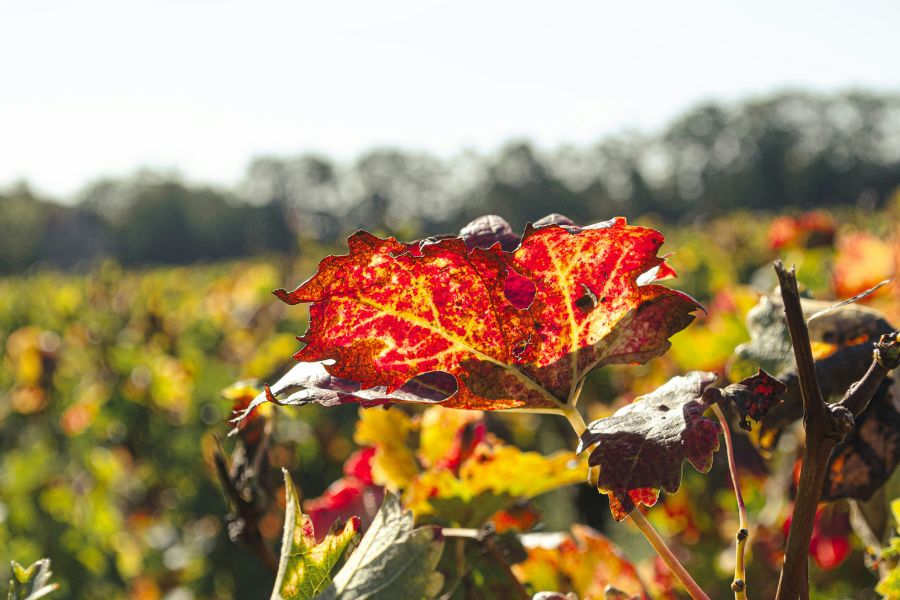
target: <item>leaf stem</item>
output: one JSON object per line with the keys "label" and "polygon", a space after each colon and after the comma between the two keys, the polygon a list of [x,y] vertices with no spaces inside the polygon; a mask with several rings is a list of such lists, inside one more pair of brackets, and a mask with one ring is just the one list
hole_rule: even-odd
{"label": "leaf stem", "polygon": [[567,419],[578,437],[588,428],[582,416],[578,410],[573,404],[561,409],[561,412]]}
{"label": "leaf stem", "polygon": [[709,600],[709,598],[694,580],[666,544],[660,535],[638,509],[634,509],[628,517],[639,529],[657,553],[663,560],[689,594],[695,600]]}
{"label": "leaf stem", "polygon": [[727,420],[718,404],[713,404],[712,408],[723,430],[730,473],[738,507],[739,517],[739,530],[736,536],[736,551],[734,577],[732,584],[735,600],[746,600],[745,546],[749,537],[749,522],[746,507],[743,498],[737,471],[732,437]]}

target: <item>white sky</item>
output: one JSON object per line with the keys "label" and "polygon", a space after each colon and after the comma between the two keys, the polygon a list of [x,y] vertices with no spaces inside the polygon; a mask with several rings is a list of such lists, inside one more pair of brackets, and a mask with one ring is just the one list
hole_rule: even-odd
{"label": "white sky", "polygon": [[587,143],[624,128],[655,129],[700,99],[732,100],[790,86],[832,91],[854,86],[899,91],[900,3],[884,0],[794,2],[769,0],[746,2],[685,0],[591,1],[266,0],[234,2],[218,0],[25,0],[0,0],[0,187],[25,177],[41,192],[67,196],[101,175],[124,175],[141,166],[176,169],[192,180],[231,184],[239,180],[250,157],[317,151],[345,161],[374,146],[393,145],[450,155],[466,147],[489,151],[513,137],[527,137],[548,148],[566,142]]}

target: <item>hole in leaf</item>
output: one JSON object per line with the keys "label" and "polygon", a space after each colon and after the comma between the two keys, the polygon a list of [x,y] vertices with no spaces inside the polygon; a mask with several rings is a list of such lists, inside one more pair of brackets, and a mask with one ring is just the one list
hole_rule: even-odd
{"label": "hole in leaf", "polygon": [[586,313],[596,307],[598,303],[598,299],[591,289],[585,285],[581,284],[584,294],[574,302],[575,306]]}

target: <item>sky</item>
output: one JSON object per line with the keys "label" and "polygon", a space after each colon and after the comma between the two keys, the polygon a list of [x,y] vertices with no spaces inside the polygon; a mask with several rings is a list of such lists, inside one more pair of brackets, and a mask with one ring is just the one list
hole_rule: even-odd
{"label": "sky", "polygon": [[590,143],[614,132],[631,129],[654,131],[697,102],[712,100],[729,102],[792,87],[831,92],[852,88],[899,91],[900,2],[814,2],[698,0],[629,2],[557,0],[381,0],[259,0],[235,2],[224,0],[29,0],[25,2],[0,1],[0,188],[24,179],[42,193],[70,199],[87,183],[103,176],[125,176],[142,167],[177,171],[189,180],[229,186],[239,181],[253,156],[317,152],[346,162],[376,146],[395,146],[450,156],[466,148],[489,153],[511,139],[529,139],[544,147]]}

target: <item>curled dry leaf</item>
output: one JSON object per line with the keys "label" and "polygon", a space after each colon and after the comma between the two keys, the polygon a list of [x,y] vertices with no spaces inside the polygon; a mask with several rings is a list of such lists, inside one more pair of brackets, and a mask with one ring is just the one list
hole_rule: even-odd
{"label": "curled dry leaf", "polygon": [[[862,413],[855,420],[854,430],[835,448],[830,459],[822,499],[832,500],[847,498],[866,500],[887,481],[900,461],[900,393],[894,375],[889,375]],[[805,317],[816,316],[809,321],[810,338],[817,352],[815,364],[817,377],[824,396],[830,402],[839,401],[851,385],[863,377],[872,362],[873,342],[895,330],[883,314],[871,308],[854,304],[835,307],[833,303],[803,299],[802,306]],[[787,386],[783,403],[772,408],[752,430],[751,438],[764,453],[774,447],[783,431],[802,416],[799,382],[793,360],[789,335],[780,301],[764,296],[748,314],[747,321],[752,340],[736,349],[731,371],[740,374],[758,366],[769,370]]]}
{"label": "curled dry leaf", "polygon": [[257,394],[243,409],[235,411],[235,418],[231,421],[237,425],[231,434],[235,434],[240,426],[265,402],[286,405],[302,405],[314,402],[324,406],[334,406],[347,403],[356,403],[366,407],[387,404],[393,402],[404,402],[428,404],[441,402],[456,392],[456,382],[452,376],[439,372],[425,373],[410,380],[396,390],[389,392],[383,385],[363,390],[359,383],[352,380],[335,376],[328,372],[325,361],[314,362],[302,362],[294,366],[274,384],[266,387],[264,392]]}
{"label": "curled dry leaf", "polygon": [[740,416],[740,427],[748,431],[752,430],[749,420],[760,422],[772,408],[782,401],[781,396],[787,391],[787,386],[764,371],[760,369],[757,374],[722,389],[710,388],[710,393],[719,397],[715,401],[729,403],[734,406]]}
{"label": "curled dry leaf", "polygon": [[[410,245],[360,232],[349,238],[349,255],[326,257],[312,278],[293,291],[277,290],[276,295],[289,304],[308,303],[310,310],[310,329],[300,339],[307,345],[294,356],[302,362],[319,363],[336,381],[316,379],[314,388],[304,381],[286,401],[332,403],[439,402],[451,408],[556,410],[572,401],[580,381],[592,368],[611,363],[645,362],[668,349],[668,337],[690,324],[698,304],[686,295],[652,283],[641,285],[638,277],[664,263],[657,253],[664,237],[650,228],[628,226],[622,218],[582,228],[555,224],[528,228],[517,248],[506,253],[501,246],[510,239],[501,223],[490,223],[462,238],[444,238]],[[412,380],[434,371],[451,375],[456,385],[412,391],[403,389]],[[286,386],[275,386],[268,399],[286,391]],[[488,248],[479,247],[493,236],[499,241]]]}
{"label": "curled dry leaf", "polygon": [[876,392],[869,405],[856,419],[853,432],[834,449],[829,464],[823,491],[823,500],[834,500],[844,498],[868,500],[891,476],[900,460],[900,386],[892,379],[886,379]]}

